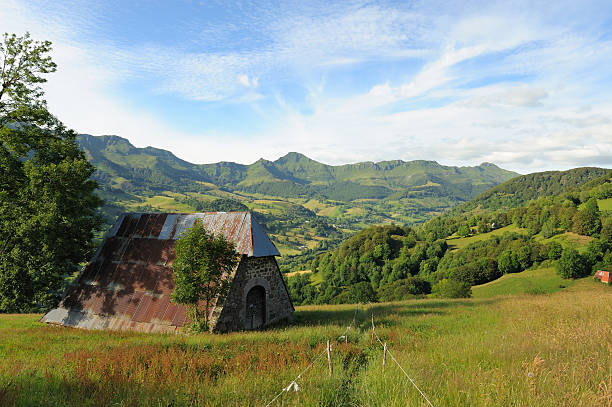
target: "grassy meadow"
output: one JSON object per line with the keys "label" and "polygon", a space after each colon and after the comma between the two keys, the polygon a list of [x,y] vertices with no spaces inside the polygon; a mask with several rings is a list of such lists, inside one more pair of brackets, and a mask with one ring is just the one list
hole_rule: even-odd
{"label": "grassy meadow", "polygon": [[500,236],[506,233],[518,233],[525,232],[525,229],[520,228],[513,225],[510,225],[497,229],[487,233],[477,234],[471,236],[465,237],[460,237],[456,234],[449,238],[447,238],[447,243],[450,250],[454,250],[461,249],[467,246],[472,243],[480,241],[486,240],[494,236]]}
{"label": "grassy meadow", "polygon": [[[264,406],[314,360],[314,365],[298,380],[299,390],[283,393],[271,406],[425,406],[425,402],[389,357],[383,374],[382,367],[382,346],[372,342],[370,315],[367,305],[298,306],[293,324],[258,332],[246,332],[223,335],[171,335],[86,331],[39,324],[39,315],[0,315],[0,406],[99,406]],[[549,268],[507,276],[493,283],[474,288],[475,299],[439,300],[427,299],[379,304],[373,306],[378,335],[435,406],[610,406],[612,402],[612,288],[588,278],[569,283],[556,281]],[[334,371],[330,379],[324,348],[327,339],[332,340]],[[529,280],[543,289],[529,290],[529,285],[511,280]],[[348,341],[340,337],[348,328]]]}
{"label": "grassy meadow", "polygon": [[555,267],[526,270],[520,273],[510,274],[506,274],[498,279],[481,285],[473,286],[472,291],[474,298],[488,298],[501,295],[532,294],[548,294],[556,292],[573,285],[575,280],[561,278],[557,273]]}
{"label": "grassy meadow", "polygon": [[612,211],[612,198],[608,198],[606,199],[602,199],[598,200],[598,206],[601,211]]}

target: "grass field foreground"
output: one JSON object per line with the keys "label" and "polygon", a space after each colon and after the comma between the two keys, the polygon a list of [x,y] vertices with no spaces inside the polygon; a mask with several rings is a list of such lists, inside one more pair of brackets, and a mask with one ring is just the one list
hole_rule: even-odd
{"label": "grass field foreground", "polygon": [[[382,374],[382,348],[371,340],[369,308],[365,306],[338,305],[297,307],[294,324],[261,332],[189,336],[85,331],[38,324],[39,315],[2,315],[0,322],[0,405],[88,406],[92,405],[153,406],[264,406],[314,360],[314,365],[298,382],[299,390],[283,393],[282,406],[422,406],[424,401],[400,370],[388,358],[386,371]],[[552,294],[516,295],[458,300],[417,300],[373,305],[377,332],[395,357],[436,406],[609,406],[612,401],[611,345],[612,288],[584,278],[568,288]],[[328,376],[324,345],[329,338],[333,344],[334,375]],[[348,341],[339,337],[353,322],[354,317],[357,325],[348,330]],[[281,406],[280,398],[271,405]]]}

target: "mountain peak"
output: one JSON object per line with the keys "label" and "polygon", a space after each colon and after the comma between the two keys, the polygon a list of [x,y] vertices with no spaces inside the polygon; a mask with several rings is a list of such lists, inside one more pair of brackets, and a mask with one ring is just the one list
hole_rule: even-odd
{"label": "mountain peak", "polygon": [[285,163],[292,162],[296,163],[301,162],[315,162],[317,161],[311,159],[303,154],[302,154],[298,152],[288,152],[287,154],[277,159],[275,162],[280,164]]}

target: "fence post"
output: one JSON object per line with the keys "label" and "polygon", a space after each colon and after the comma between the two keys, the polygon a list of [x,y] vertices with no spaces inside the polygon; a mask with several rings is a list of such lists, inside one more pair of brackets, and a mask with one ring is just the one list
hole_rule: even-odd
{"label": "fence post", "polygon": [[374,318],[372,305],[370,303],[371,313],[371,323],[372,327],[371,340],[373,344],[374,342],[374,332],[375,328],[374,323]]}
{"label": "fence post", "polygon": [[386,362],[387,350],[387,345],[385,341],[383,348],[383,355],[382,370],[384,374]]}
{"label": "fence post", "polygon": [[329,340],[327,340],[327,352],[329,368],[329,374],[331,378],[333,372],[333,368],[331,354],[331,345]]}

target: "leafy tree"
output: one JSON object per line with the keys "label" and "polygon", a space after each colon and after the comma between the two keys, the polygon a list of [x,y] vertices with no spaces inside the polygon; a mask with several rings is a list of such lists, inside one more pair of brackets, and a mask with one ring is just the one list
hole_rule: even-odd
{"label": "leafy tree", "polygon": [[550,248],[548,253],[548,257],[551,259],[556,260],[560,258],[562,254],[563,248],[561,244],[557,242],[553,242],[550,244]]}
{"label": "leafy tree", "polygon": [[588,271],[592,270],[595,268],[600,268],[606,264],[603,261],[607,253],[609,253],[612,249],[612,242],[606,239],[593,239],[588,245],[586,250],[582,256],[583,257],[586,269],[585,274],[588,274]]}
{"label": "leafy tree", "polygon": [[397,280],[391,283],[381,286],[378,291],[378,296],[380,301],[398,301],[418,295],[427,294],[431,293],[431,284],[422,278],[418,277],[408,277],[408,278]]}
{"label": "leafy tree", "polygon": [[574,231],[580,234],[592,236],[598,233],[602,226],[597,201],[595,198],[590,198],[585,204],[583,208],[578,211],[574,218]]}
{"label": "leafy tree", "polygon": [[57,306],[67,276],[74,274],[92,252],[94,232],[99,229],[102,222],[97,209],[103,203],[95,194],[96,182],[91,180],[94,169],[76,143],[76,133],[67,129],[47,111],[43,92],[39,85],[47,80],[42,75],[56,71],[56,66],[49,55],[52,43],[33,41],[27,33],[22,37],[4,34],[0,49],[0,237],[0,312],[39,312]]}
{"label": "leafy tree", "polygon": [[557,223],[555,219],[551,217],[542,225],[542,229],[541,231],[544,238],[549,238],[557,234]]}
{"label": "leafy tree", "polygon": [[560,276],[564,278],[579,278],[585,276],[588,271],[585,260],[578,252],[576,249],[567,247],[563,249],[562,254],[557,264],[557,271]]}
{"label": "leafy tree", "polygon": [[360,282],[349,287],[349,298],[352,303],[362,303],[373,302],[377,301],[377,296],[371,284],[366,282]]}
{"label": "leafy tree", "polygon": [[464,237],[465,237],[469,236],[470,232],[470,228],[469,227],[467,224],[461,224],[457,232],[459,236]]}
{"label": "leafy tree", "polygon": [[226,240],[223,235],[213,235],[207,231],[202,222],[198,220],[193,227],[183,234],[177,241],[175,245],[175,260],[172,266],[175,284],[175,288],[171,296],[173,302],[187,305],[188,314],[192,321],[192,330],[197,332],[208,328],[210,312],[214,302],[226,295],[231,283],[231,273],[238,263],[239,258],[235,250],[233,242]]}
{"label": "leafy tree", "polygon": [[602,220],[602,227],[600,233],[601,240],[602,239],[604,239],[612,241],[612,217],[607,217]]}
{"label": "leafy tree", "polygon": [[470,283],[462,282],[450,279],[441,279],[438,283],[434,285],[432,289],[432,293],[434,297],[445,298],[468,298],[472,295]]}
{"label": "leafy tree", "polygon": [[478,223],[477,229],[479,234],[487,233],[491,231],[491,227],[490,223],[485,220],[486,219],[481,219]]}
{"label": "leafy tree", "polygon": [[531,247],[528,245],[524,245],[518,248],[516,256],[520,266],[520,270],[524,270],[530,267],[532,263],[531,258],[532,253],[531,252]]}
{"label": "leafy tree", "polygon": [[420,264],[419,270],[419,274],[424,275],[433,274],[436,270],[439,262],[437,257],[433,257],[422,261]]}
{"label": "leafy tree", "polygon": [[505,249],[500,255],[498,259],[498,267],[499,271],[503,274],[511,273],[515,273],[520,271],[520,264],[518,259],[515,253],[509,249]]}
{"label": "leafy tree", "polygon": [[307,273],[300,273],[302,274],[297,274],[288,278],[288,287],[292,302],[296,305],[309,304],[313,303],[316,295],[316,289],[311,283],[310,275]]}

